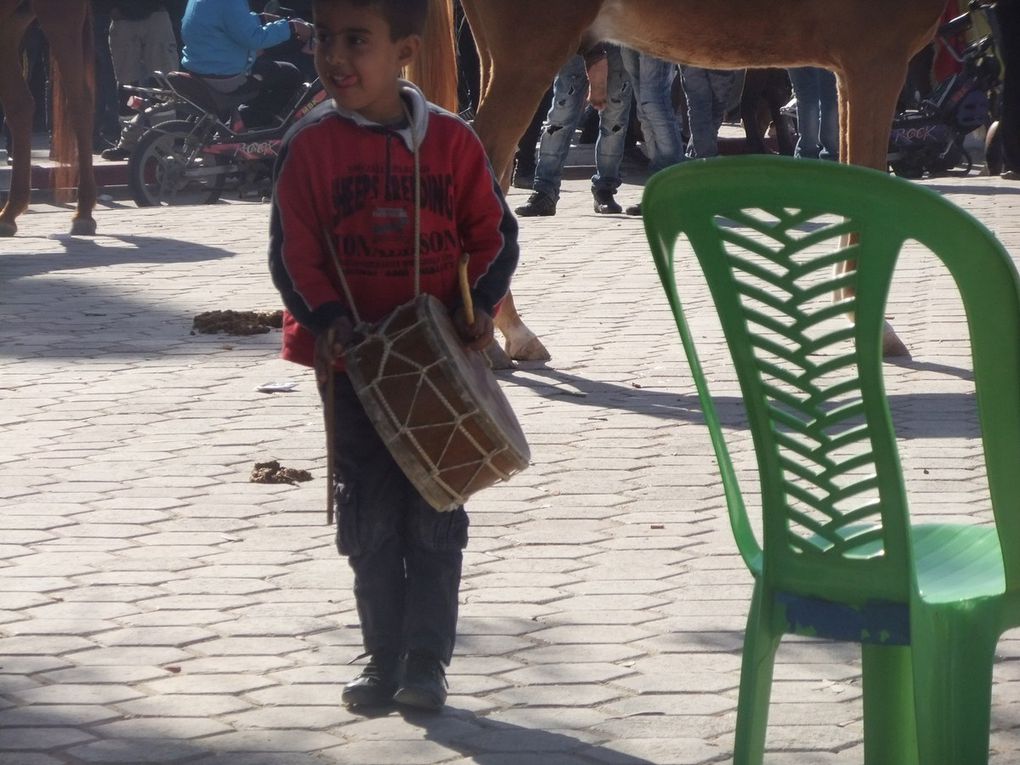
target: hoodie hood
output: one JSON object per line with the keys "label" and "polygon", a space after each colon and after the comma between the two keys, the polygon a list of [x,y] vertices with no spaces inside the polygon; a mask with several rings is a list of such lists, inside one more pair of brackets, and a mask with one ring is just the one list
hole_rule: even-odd
{"label": "hoodie hood", "polygon": [[399,84],[401,97],[408,109],[411,119],[411,124],[402,126],[398,128],[390,125],[381,125],[364,117],[356,112],[346,110],[342,108],[332,99],[327,102],[341,116],[361,126],[368,127],[382,127],[392,130],[400,136],[410,152],[414,152],[420,147],[425,137],[428,125],[428,103],[422,91],[414,84],[406,80],[400,79]]}

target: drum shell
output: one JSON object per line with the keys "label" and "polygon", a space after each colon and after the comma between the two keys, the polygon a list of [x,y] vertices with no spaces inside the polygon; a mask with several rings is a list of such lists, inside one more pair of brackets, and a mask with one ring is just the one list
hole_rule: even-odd
{"label": "drum shell", "polygon": [[530,451],[518,421],[481,352],[466,351],[456,333],[445,306],[432,295],[423,295],[399,307],[365,334],[365,338],[346,352],[346,370],[370,420],[403,472],[431,506],[440,511],[450,511],[463,504],[472,494],[522,471],[530,462]]}

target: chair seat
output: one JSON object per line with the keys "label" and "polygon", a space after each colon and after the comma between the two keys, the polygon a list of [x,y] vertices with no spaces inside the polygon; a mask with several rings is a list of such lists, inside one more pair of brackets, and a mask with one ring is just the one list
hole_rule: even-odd
{"label": "chair seat", "polygon": [[999,596],[1005,593],[1005,575],[998,536],[993,526],[971,526],[956,524],[919,524],[911,529],[919,593],[924,601],[930,603],[945,603]]}

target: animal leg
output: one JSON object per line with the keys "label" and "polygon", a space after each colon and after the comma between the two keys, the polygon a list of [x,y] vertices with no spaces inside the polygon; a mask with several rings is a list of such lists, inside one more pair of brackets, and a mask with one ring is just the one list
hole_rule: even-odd
{"label": "animal leg", "polygon": [[508,292],[495,319],[496,328],[504,335],[506,353],[513,359],[519,360],[540,361],[549,360],[551,356],[539,338],[525,325],[516,308],[512,293]]}
{"label": "animal leg", "polygon": [[[842,161],[887,172],[887,161],[889,134],[901,85],[906,74],[907,63],[905,59],[897,66],[893,56],[883,62],[883,72],[870,71],[866,67],[845,72],[839,79],[839,92],[841,137],[840,141]],[[909,352],[890,324],[886,321],[883,338],[883,353],[885,357],[910,356]],[[856,268],[856,261],[846,261],[836,268],[842,273]],[[876,57],[872,60],[883,61],[881,57]]]}
{"label": "animal leg", "polygon": [[31,153],[31,131],[35,102],[27,85],[21,75],[21,63],[19,59],[19,49],[21,38],[31,19],[29,15],[15,14],[0,22],[0,102],[3,106],[11,136],[11,145],[13,165],[8,200],[0,212],[0,236],[13,236],[17,230],[16,218],[28,208],[30,193]]}
{"label": "animal leg", "polygon": [[[566,30],[554,40],[524,38],[514,41],[506,31],[515,29],[520,24],[496,24],[502,35],[492,36],[492,24],[500,20],[485,16],[482,5],[466,2],[464,8],[478,46],[483,69],[482,97],[475,120],[475,128],[482,141],[495,173],[505,192],[509,187],[512,162],[520,138],[530,122],[543,95],[560,67],[577,48],[582,30]],[[548,360],[551,356],[541,341],[523,322],[516,308],[512,293],[508,293],[495,320],[496,327],[504,336],[506,353],[514,360]],[[492,15],[497,6],[485,6]],[[499,6],[505,11],[512,6]]]}
{"label": "animal leg", "polygon": [[[504,191],[508,190],[513,157],[518,143],[545,90],[555,74],[554,69],[547,77],[533,76],[530,89],[522,90],[527,96],[527,102],[516,106],[514,96],[524,102],[522,91],[501,86],[498,72],[494,71],[476,116],[475,127],[482,139],[496,175]],[[550,359],[550,354],[541,341],[523,322],[516,308],[512,293],[508,293],[495,320],[496,327],[504,335],[506,353],[513,359],[538,361]]]}
{"label": "animal leg", "polygon": [[57,67],[66,104],[65,118],[73,131],[77,153],[78,179],[78,197],[76,213],[72,221],[72,235],[95,235],[96,225],[93,215],[97,194],[92,159],[92,142],[94,105],[93,92],[86,79],[84,42],[86,11],[86,3],[63,4],[38,4],[37,15],[42,30],[49,40],[51,52]]}

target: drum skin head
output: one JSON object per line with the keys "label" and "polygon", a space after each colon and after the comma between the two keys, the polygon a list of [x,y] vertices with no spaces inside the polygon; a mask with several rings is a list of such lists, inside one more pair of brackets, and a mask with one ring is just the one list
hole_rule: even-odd
{"label": "drum skin head", "polygon": [[432,295],[423,295],[399,307],[365,334],[365,339],[346,353],[347,370],[356,391],[378,433],[405,474],[431,506],[440,511],[454,510],[475,493],[524,469],[530,462],[530,451],[520,425],[482,353],[466,350],[454,328],[446,307]]}

